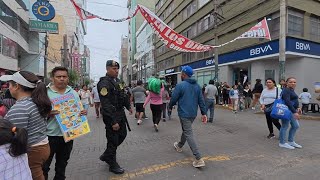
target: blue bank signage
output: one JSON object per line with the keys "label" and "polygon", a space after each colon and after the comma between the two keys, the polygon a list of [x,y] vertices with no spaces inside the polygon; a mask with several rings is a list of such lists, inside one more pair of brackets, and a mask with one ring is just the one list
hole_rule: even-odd
{"label": "blue bank signage", "polygon": [[[274,55],[279,53],[279,40],[275,40],[269,42],[254,46],[253,46],[236,51],[220,55],[219,58],[219,64],[224,64],[244,61],[247,60],[251,60],[264,57],[270,55]],[[309,41],[299,39],[290,37],[286,38],[286,52],[291,52],[308,55],[319,56],[320,59],[320,44]],[[214,58],[210,58],[206,59],[187,64],[194,69],[204,68],[207,67],[214,66]]]}
{"label": "blue bank signage", "polygon": [[54,8],[48,1],[44,0],[38,0],[33,4],[32,9],[33,14],[35,15],[37,19],[44,21],[48,21],[52,20],[55,16],[55,10]]}

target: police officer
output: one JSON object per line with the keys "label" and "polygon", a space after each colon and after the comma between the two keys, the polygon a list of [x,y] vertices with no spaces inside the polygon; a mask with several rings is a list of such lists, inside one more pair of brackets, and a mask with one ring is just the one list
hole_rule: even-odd
{"label": "police officer", "polygon": [[129,99],[125,93],[124,89],[118,78],[119,69],[119,65],[116,61],[108,60],[106,64],[107,72],[106,76],[101,78],[97,85],[98,90],[101,103],[101,112],[103,116],[103,120],[105,125],[107,142],[107,148],[104,153],[100,156],[100,160],[105,162],[110,165],[109,171],[118,174],[124,174],[124,169],[120,167],[116,160],[116,151],[118,146],[123,142],[126,137],[127,133],[127,125],[130,132],[130,128],[125,114],[124,107],[132,114],[132,108],[131,110]]}

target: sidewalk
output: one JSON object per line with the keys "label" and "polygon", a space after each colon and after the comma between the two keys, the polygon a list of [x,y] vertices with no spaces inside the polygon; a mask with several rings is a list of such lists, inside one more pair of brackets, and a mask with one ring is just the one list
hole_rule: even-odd
{"label": "sidewalk", "polygon": [[[314,113],[311,112],[307,113],[307,115],[301,115],[301,119],[304,120],[319,120],[320,122],[320,113]],[[264,115],[264,112],[259,109],[253,110],[250,108],[251,109],[247,109],[242,112],[246,113],[250,113],[250,112],[254,114],[259,114]],[[227,107],[220,105],[216,105],[215,108],[226,109],[232,110],[232,105],[230,104],[229,103],[228,107]],[[242,113],[241,110],[240,113]]]}

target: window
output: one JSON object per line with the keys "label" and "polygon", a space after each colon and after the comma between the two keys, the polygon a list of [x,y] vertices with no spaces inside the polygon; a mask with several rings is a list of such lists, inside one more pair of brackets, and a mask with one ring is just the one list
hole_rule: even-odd
{"label": "window", "polygon": [[198,1],[198,5],[199,9],[210,1],[211,0],[196,0]]}
{"label": "window", "polygon": [[168,17],[169,16],[170,16],[173,11],[175,6],[174,7],[174,2],[173,1],[169,4],[171,5],[168,5],[167,9],[166,9],[164,14],[165,14],[164,18]]}
{"label": "window", "polygon": [[196,1],[192,1],[182,12],[182,16],[183,20],[185,20],[192,15],[197,11],[197,3]]}
{"label": "window", "polygon": [[270,78],[275,79],[275,70],[265,70],[265,79],[266,79]]}
{"label": "window", "polygon": [[174,21],[171,21],[168,25],[170,28],[174,29],[174,24],[175,26]]}
{"label": "window", "polygon": [[203,59],[204,57],[204,52],[198,52],[197,55],[197,59]]}
{"label": "window", "polygon": [[215,74],[214,75],[214,70],[208,70],[210,71],[201,72],[197,73],[197,80],[198,84],[202,87],[204,84],[208,84],[211,79],[213,79]]}
{"label": "window", "polygon": [[2,36],[2,54],[5,56],[11,57],[12,58],[17,59],[18,52],[18,48],[17,43],[10,39],[4,36]]}
{"label": "window", "polygon": [[320,41],[320,17],[312,16],[310,18],[310,33],[311,39]]}
{"label": "window", "polygon": [[271,36],[272,39],[275,39],[279,37],[280,29],[280,13],[278,12],[274,14],[270,17],[272,19],[267,21],[269,22],[266,23],[268,23]]}
{"label": "window", "polygon": [[182,64],[184,64],[190,62],[191,62],[191,57],[192,55],[190,54],[196,54],[194,53],[182,53]]}
{"label": "window", "polygon": [[288,34],[290,35],[303,36],[303,24],[304,14],[300,12],[291,10],[289,8],[288,15]]}
{"label": "window", "polygon": [[197,34],[197,23],[196,23],[192,25],[190,29],[190,31],[188,31],[188,37],[191,38],[195,37]]}
{"label": "window", "polygon": [[3,37],[0,33],[0,54],[2,54],[2,41]]}

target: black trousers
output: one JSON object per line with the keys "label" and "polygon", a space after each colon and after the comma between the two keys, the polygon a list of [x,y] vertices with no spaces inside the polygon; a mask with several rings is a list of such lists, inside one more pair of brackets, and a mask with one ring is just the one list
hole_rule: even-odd
{"label": "black trousers", "polygon": [[265,114],[266,118],[269,131],[270,134],[273,134],[273,124],[276,126],[279,131],[281,127],[281,124],[280,124],[278,119],[275,119],[270,116],[271,112],[265,112]]}
{"label": "black trousers", "polygon": [[229,102],[229,95],[223,95],[223,104],[227,104],[228,106]]}
{"label": "black trousers", "polygon": [[122,117],[121,121],[119,123],[120,128],[118,131],[114,131],[110,122],[110,119],[107,117],[103,116],[103,120],[105,124],[106,133],[107,143],[107,147],[103,154],[102,155],[103,157],[106,161],[111,167],[118,166],[119,166],[116,159],[117,151],[117,147],[123,142],[127,135],[127,129],[126,124],[123,118],[125,118],[126,117]]}
{"label": "black trousers", "polygon": [[162,108],[162,116],[165,120],[166,116],[167,108],[166,103],[163,103]]}
{"label": "black trousers", "polygon": [[48,159],[45,163],[43,167],[43,172],[46,180],[48,179],[48,174],[53,157],[55,154],[56,159],[55,168],[55,175],[53,179],[56,180],[64,180],[66,179],[65,175],[66,167],[68,163],[73,146],[73,141],[65,142],[62,136],[48,136],[50,148],[50,155]]}
{"label": "black trousers", "polygon": [[153,119],[153,123],[158,125],[161,119],[162,107],[163,105],[162,104],[158,105],[150,104],[150,106],[152,113]]}

